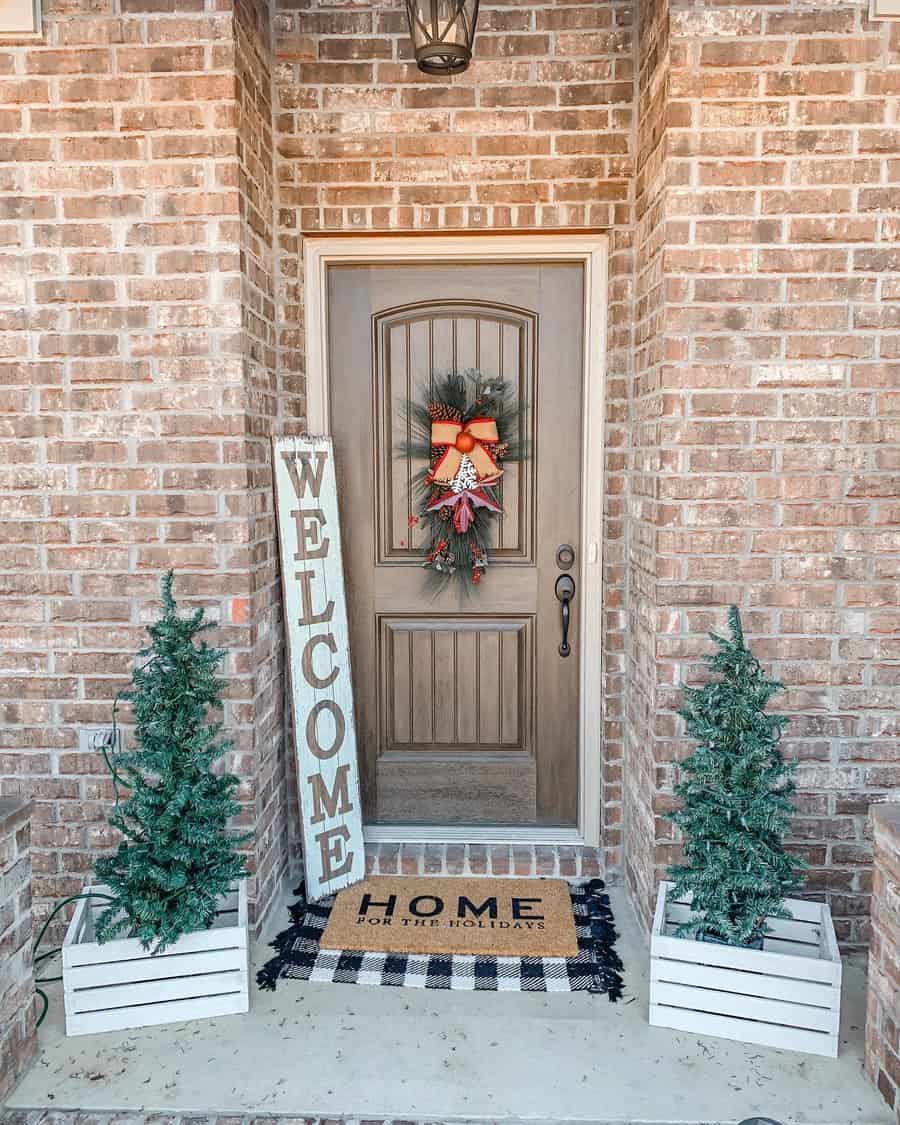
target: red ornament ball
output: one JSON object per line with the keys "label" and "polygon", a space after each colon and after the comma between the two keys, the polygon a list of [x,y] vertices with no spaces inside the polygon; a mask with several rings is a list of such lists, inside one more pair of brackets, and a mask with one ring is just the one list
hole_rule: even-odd
{"label": "red ornament ball", "polygon": [[466,432],[461,432],[458,436],[455,442],[455,447],[461,454],[467,454],[472,451],[476,443],[476,439]]}

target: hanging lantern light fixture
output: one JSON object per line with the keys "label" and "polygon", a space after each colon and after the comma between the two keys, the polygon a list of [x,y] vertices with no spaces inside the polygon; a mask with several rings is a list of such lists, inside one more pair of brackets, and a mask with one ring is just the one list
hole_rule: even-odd
{"label": "hanging lantern light fixture", "polygon": [[471,60],[479,4],[479,0],[406,0],[408,19],[417,65],[426,74],[451,76],[462,73],[468,66]]}

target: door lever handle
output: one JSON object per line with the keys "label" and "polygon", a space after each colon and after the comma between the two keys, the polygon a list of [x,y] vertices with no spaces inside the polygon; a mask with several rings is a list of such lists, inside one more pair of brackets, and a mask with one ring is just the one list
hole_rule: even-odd
{"label": "door lever handle", "polygon": [[561,657],[569,657],[571,650],[568,638],[571,616],[570,604],[576,589],[574,579],[568,574],[562,574],[557,578],[554,589],[557,598],[561,604],[562,638],[558,651]]}

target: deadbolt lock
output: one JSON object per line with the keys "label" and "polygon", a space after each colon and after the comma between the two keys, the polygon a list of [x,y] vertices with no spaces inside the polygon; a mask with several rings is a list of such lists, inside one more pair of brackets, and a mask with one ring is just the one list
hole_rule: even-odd
{"label": "deadbolt lock", "polygon": [[563,544],[558,547],[556,554],[556,560],[558,568],[562,570],[569,570],[574,563],[575,557],[575,552],[573,547],[568,544]]}

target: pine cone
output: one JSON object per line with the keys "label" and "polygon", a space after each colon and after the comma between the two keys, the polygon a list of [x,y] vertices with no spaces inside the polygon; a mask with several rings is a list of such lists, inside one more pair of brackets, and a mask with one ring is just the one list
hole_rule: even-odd
{"label": "pine cone", "polygon": [[429,415],[433,421],[460,421],[460,412],[454,408],[438,402],[433,402],[428,405],[427,410]]}

